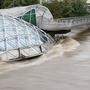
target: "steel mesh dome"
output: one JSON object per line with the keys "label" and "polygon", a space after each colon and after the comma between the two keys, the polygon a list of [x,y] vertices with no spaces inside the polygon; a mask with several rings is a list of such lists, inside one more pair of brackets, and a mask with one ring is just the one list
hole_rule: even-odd
{"label": "steel mesh dome", "polygon": [[20,50],[18,54],[18,49],[21,50],[21,54],[25,56],[30,56],[30,55],[32,56],[37,53],[37,54],[41,52],[40,51],[39,48],[35,47],[38,46],[42,45],[46,43],[50,43],[52,42],[52,38],[49,36],[44,32],[35,26],[31,24],[29,24],[24,21],[19,19],[15,19],[9,16],[1,15],[0,16],[0,53],[1,57],[4,56],[2,57],[6,59],[9,58],[7,59],[18,58],[19,56],[20,52]]}
{"label": "steel mesh dome", "polygon": [[33,9],[35,9],[35,11],[37,19],[37,23],[39,23],[41,19],[46,20],[50,20],[48,21],[53,20],[53,16],[47,7],[43,6],[39,4],[35,4],[37,5],[32,5],[20,7],[17,7],[5,9],[0,9],[0,13],[4,15],[12,16],[14,18],[18,18],[16,17],[22,16],[26,13],[32,10]]}

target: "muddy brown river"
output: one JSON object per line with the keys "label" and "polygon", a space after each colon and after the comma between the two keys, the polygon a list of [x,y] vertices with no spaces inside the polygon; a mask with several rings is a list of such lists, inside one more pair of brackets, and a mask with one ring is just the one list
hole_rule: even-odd
{"label": "muddy brown river", "polygon": [[[64,54],[57,52],[59,51],[54,51],[55,50],[60,49],[62,51],[63,49],[56,47],[53,50],[54,52],[51,52],[51,54],[46,55],[36,60],[39,60],[37,61],[32,63],[33,66],[32,67],[30,63],[29,65],[30,61],[25,61],[23,65],[27,64],[26,66],[25,67],[10,71],[4,73],[0,75],[0,90],[90,90],[90,30],[72,30],[72,33],[68,35],[78,41],[80,44],[77,48],[71,51],[63,53]],[[74,43],[71,43],[71,47],[72,45]],[[17,66],[18,68],[17,64],[15,67]]]}

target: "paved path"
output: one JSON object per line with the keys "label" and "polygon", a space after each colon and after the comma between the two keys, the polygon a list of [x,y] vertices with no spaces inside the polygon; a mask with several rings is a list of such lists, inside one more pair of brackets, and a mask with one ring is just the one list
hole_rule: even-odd
{"label": "paved path", "polygon": [[[47,56],[48,61],[39,65],[31,67],[21,68],[22,69],[12,71],[5,74],[0,75],[0,90],[90,90],[90,31],[84,31],[80,33],[78,33],[76,38],[79,42],[80,40],[81,45],[78,49],[72,52],[66,53],[62,56],[62,57],[58,55],[56,57],[54,53],[52,56]],[[58,54],[57,52],[56,54]]]}

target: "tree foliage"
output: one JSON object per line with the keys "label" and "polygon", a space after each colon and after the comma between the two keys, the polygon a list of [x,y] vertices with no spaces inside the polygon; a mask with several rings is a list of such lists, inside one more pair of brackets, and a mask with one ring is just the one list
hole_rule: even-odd
{"label": "tree foliage", "polygon": [[51,3],[44,3],[43,5],[47,7],[51,12],[54,17],[58,16],[56,17],[60,18],[61,17],[60,14],[61,11],[59,5],[60,7],[60,2],[59,4],[57,0],[55,1],[54,1]]}
{"label": "tree foliage", "polygon": [[0,0],[0,10],[2,7],[2,3],[3,5],[4,0]]}
{"label": "tree foliage", "polygon": [[75,16],[79,16],[86,15],[87,14],[86,1],[87,0],[61,0],[60,2],[57,0],[55,0],[51,3],[44,3],[43,5],[47,7],[48,7],[52,14],[53,14],[54,18],[66,17],[70,17],[73,16],[71,17]]}
{"label": "tree foliage", "polygon": [[[54,18],[68,17],[73,16],[79,16],[86,15],[87,14],[86,1],[88,0],[61,0],[60,2],[57,0],[53,0],[52,3],[46,3],[42,4],[47,7],[48,7],[52,14],[53,14]],[[37,4],[39,3],[39,0],[0,0],[0,8],[6,8],[18,6],[24,6],[28,5]]]}
{"label": "tree foliage", "polygon": [[39,0],[4,0],[1,6],[1,8],[6,8],[18,6],[24,6],[28,5],[37,4],[39,3]]}
{"label": "tree foliage", "polygon": [[73,7],[72,13],[76,16],[88,14],[87,13],[86,0],[74,0],[74,2],[72,4],[72,9]]}

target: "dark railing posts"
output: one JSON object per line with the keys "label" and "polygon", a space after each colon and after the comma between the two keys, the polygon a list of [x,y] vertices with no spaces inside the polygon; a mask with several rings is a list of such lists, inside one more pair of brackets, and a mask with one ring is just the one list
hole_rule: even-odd
{"label": "dark railing posts", "polygon": [[39,48],[42,54],[43,50],[42,52],[42,46],[40,44]]}
{"label": "dark railing posts", "polygon": [[16,49],[18,50],[18,56],[20,59],[21,55],[20,48]]}

